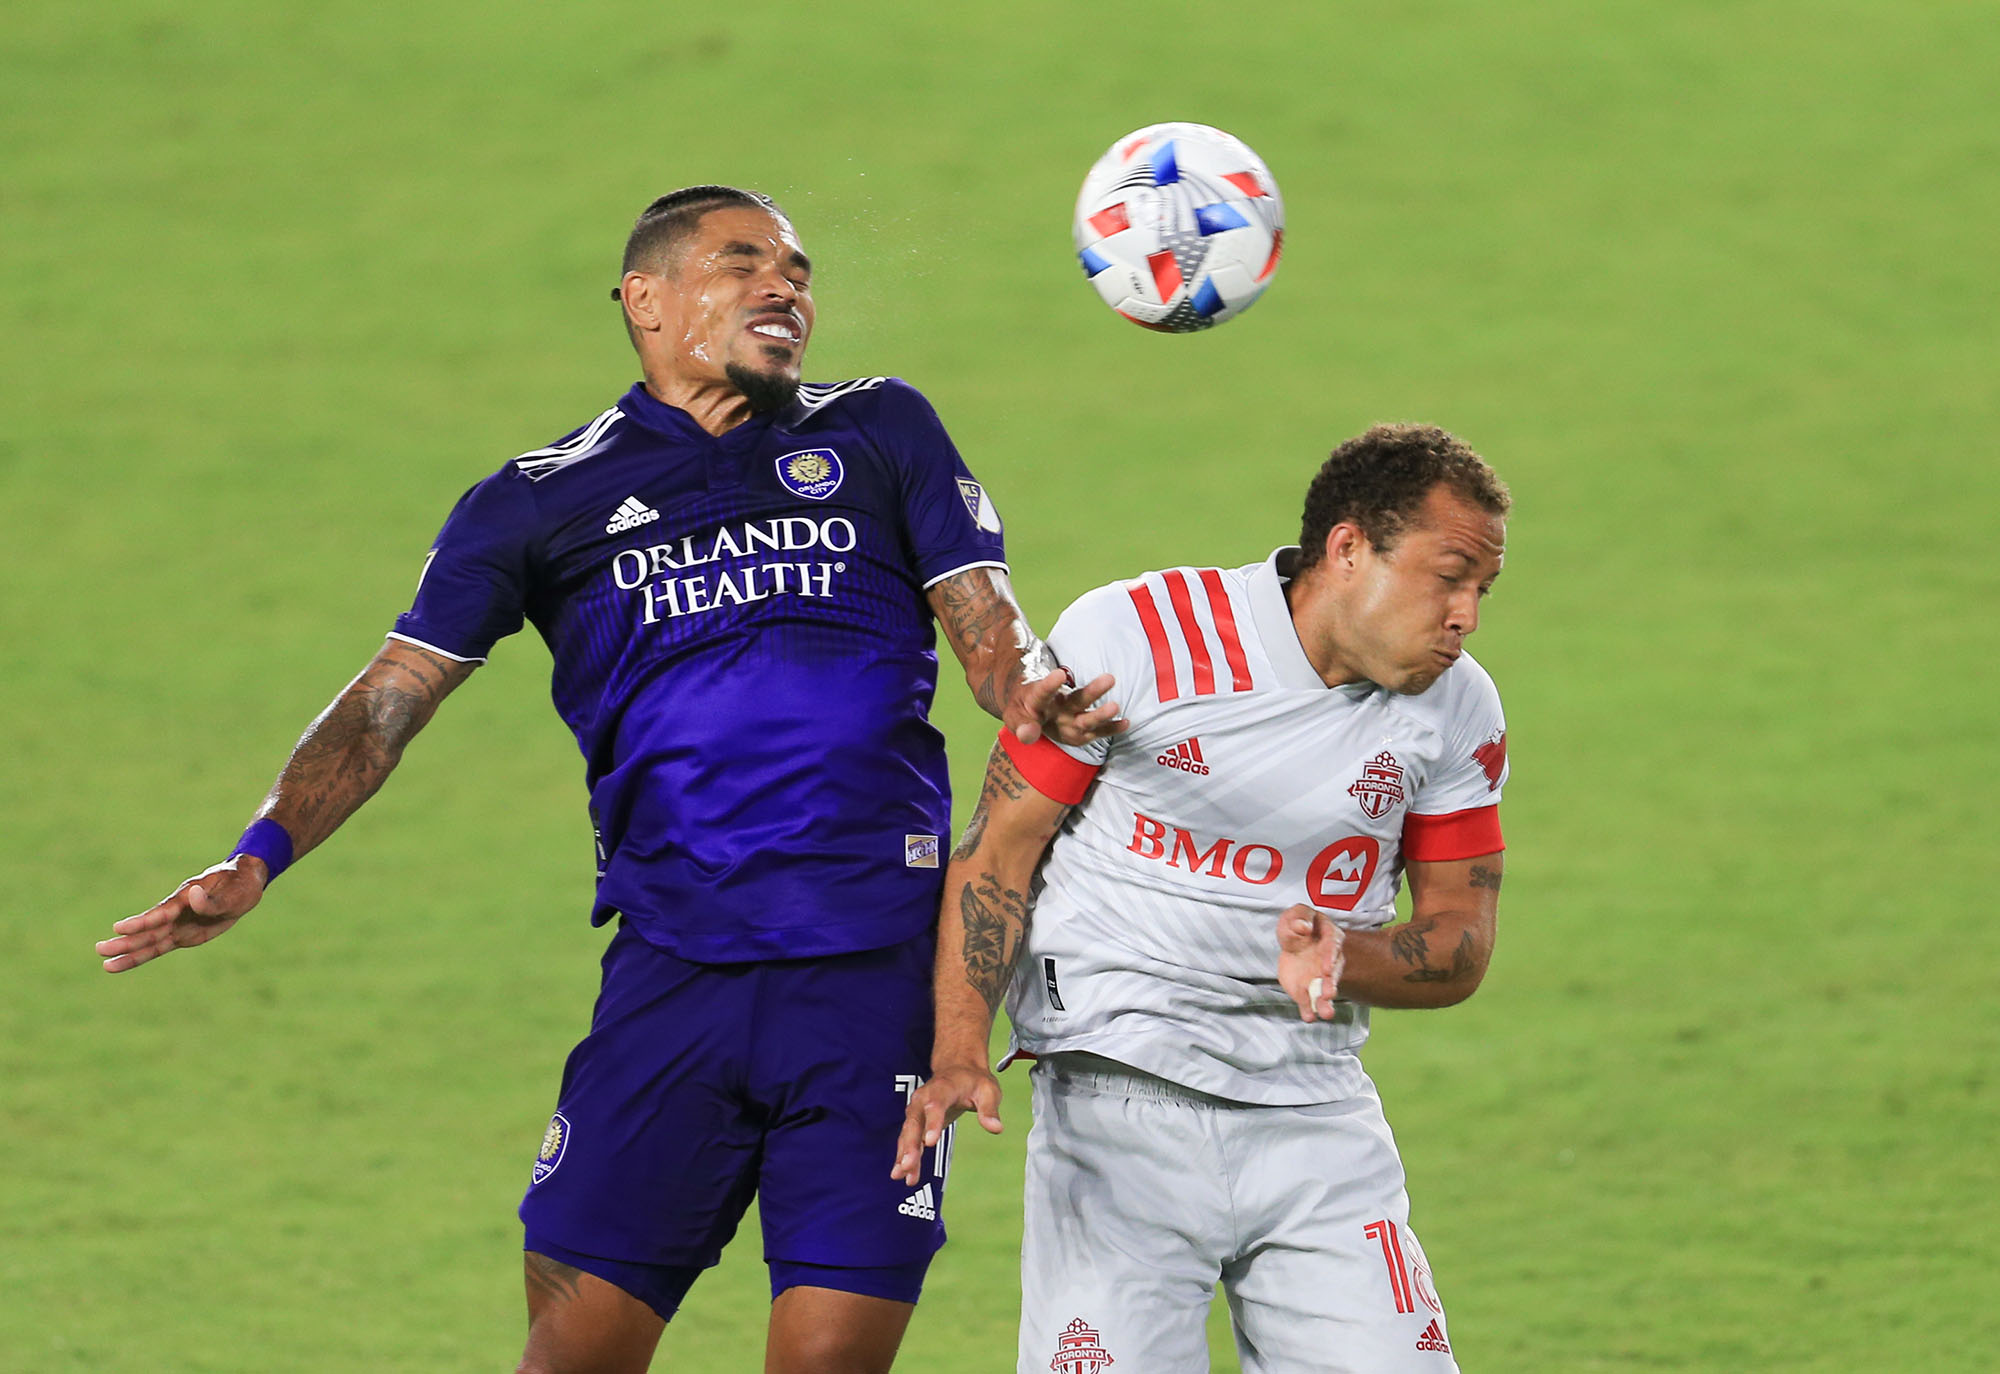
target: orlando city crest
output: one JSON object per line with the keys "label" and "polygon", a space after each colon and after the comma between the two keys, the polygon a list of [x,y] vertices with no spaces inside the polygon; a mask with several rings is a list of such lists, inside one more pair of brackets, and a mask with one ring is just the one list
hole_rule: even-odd
{"label": "orlando city crest", "polygon": [[544,1136],[533,1170],[533,1183],[539,1183],[551,1174],[560,1163],[569,1140],[570,1124],[559,1112],[553,1115]]}
{"label": "orlando city crest", "polygon": [[808,499],[824,500],[838,488],[844,476],[843,465],[833,450],[823,448],[798,451],[776,459],[777,474],[781,483],[794,494]]}
{"label": "orlando city crest", "polygon": [[1403,781],[1405,770],[1389,751],[1385,750],[1363,765],[1361,777],[1347,789],[1370,819],[1379,819],[1405,800]]}

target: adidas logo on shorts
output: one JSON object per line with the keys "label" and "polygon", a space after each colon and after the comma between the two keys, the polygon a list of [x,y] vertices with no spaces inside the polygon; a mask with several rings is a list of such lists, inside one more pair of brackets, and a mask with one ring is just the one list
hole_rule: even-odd
{"label": "adidas logo on shorts", "polygon": [[935,1221],[937,1216],[934,1194],[931,1185],[927,1183],[917,1192],[900,1204],[897,1210],[900,1214],[927,1221]]}
{"label": "adidas logo on shorts", "polygon": [[625,532],[645,524],[657,521],[660,517],[658,512],[648,507],[634,496],[628,496],[610,519],[605,528],[607,533],[614,534]]}
{"label": "adidas logo on shorts", "polygon": [[1420,1351],[1426,1351],[1450,1354],[1451,1350],[1438,1321],[1433,1318],[1416,1342],[1415,1348]]}

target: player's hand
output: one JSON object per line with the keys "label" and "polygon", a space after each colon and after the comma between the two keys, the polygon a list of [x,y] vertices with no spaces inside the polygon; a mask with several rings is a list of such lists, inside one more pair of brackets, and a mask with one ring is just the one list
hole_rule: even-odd
{"label": "player's hand", "polygon": [[990,1133],[999,1134],[1004,1129],[999,1113],[1002,1090],[995,1076],[983,1064],[950,1067],[938,1072],[912,1095],[899,1139],[892,1177],[915,1187],[921,1182],[923,1150],[936,1146],[947,1126],[964,1111],[976,1111],[980,1125]]}
{"label": "player's hand", "polygon": [[170,897],[144,912],[113,923],[114,937],[97,942],[95,948],[107,972],[116,973],[135,968],[171,951],[203,944],[227,931],[260,901],[269,873],[262,859],[242,854],[206,870],[183,883]]}
{"label": "player's hand", "polygon": [[1082,687],[1071,689],[1068,671],[1059,668],[1037,679],[1020,682],[1005,704],[1005,722],[1023,744],[1032,744],[1046,732],[1062,744],[1077,746],[1127,730],[1129,722],[1119,718],[1120,704],[1104,699],[1116,682],[1110,674],[1103,674]]}
{"label": "player's hand", "polygon": [[1344,963],[1344,930],[1332,921],[1326,912],[1301,903],[1288,908],[1278,917],[1277,936],[1279,949],[1278,974],[1280,985],[1298,1007],[1302,1021],[1333,1020],[1333,1005]]}

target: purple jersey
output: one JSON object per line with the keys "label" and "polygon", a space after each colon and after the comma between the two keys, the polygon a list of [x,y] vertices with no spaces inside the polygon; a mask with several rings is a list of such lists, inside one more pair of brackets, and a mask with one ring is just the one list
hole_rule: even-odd
{"label": "purple jersey", "polygon": [[552,698],[585,757],[600,863],[594,924],[621,911],[652,944],[690,960],[716,962],[808,957],[870,949],[908,939],[933,922],[950,804],[943,739],[927,720],[938,668],[926,587],[967,567],[1005,567],[1000,521],[926,400],[901,380],[876,378],[802,387],[796,404],[715,437],[637,384],[613,407],[557,443],[514,460],[464,495],[438,536],[411,610],[397,620],[394,636],[472,662],[529,619],[553,653]]}

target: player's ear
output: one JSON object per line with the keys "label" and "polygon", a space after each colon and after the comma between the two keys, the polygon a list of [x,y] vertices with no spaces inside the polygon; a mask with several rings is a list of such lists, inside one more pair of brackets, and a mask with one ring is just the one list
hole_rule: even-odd
{"label": "player's ear", "polygon": [[1342,522],[1332,526],[1327,535],[1322,559],[1329,568],[1342,575],[1352,570],[1363,548],[1367,546],[1366,536],[1357,524]]}
{"label": "player's ear", "polygon": [[627,271],[621,280],[618,294],[628,321],[634,329],[645,332],[654,332],[662,328],[660,282],[657,277],[638,271]]}

